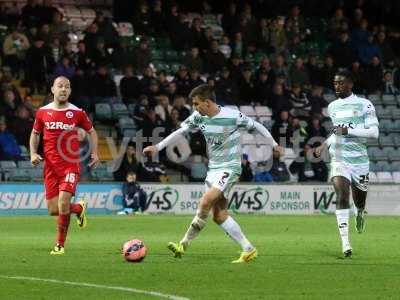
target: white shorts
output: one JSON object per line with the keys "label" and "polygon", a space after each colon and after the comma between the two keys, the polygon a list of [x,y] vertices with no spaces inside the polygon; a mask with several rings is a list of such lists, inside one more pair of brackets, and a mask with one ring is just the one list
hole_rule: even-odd
{"label": "white shorts", "polygon": [[223,194],[226,199],[228,199],[228,196],[231,189],[235,183],[239,180],[240,174],[236,171],[229,169],[223,169],[219,170],[212,170],[208,171],[207,176],[205,180],[205,188],[206,192],[212,187],[214,187],[220,190]]}
{"label": "white shorts", "polygon": [[369,173],[369,164],[356,165],[352,165],[338,162],[332,162],[331,165],[330,176],[330,180],[336,176],[342,176],[348,179],[352,185],[363,191],[368,191]]}

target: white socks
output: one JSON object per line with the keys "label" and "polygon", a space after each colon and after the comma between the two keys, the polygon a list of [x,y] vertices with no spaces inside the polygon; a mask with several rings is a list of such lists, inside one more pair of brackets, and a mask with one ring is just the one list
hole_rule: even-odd
{"label": "white socks", "polygon": [[350,243],[349,240],[349,219],[350,209],[338,209],[340,210],[336,210],[336,214],[339,232],[341,237],[342,243],[342,248],[343,252],[347,251],[347,250],[351,249]]}
{"label": "white socks", "polygon": [[243,251],[249,252],[250,251],[254,249],[254,248],[244,235],[242,232],[240,227],[232,217],[228,216],[228,217],[223,223],[219,225],[227,234],[228,235],[242,247]]}
{"label": "white socks", "polygon": [[196,238],[200,231],[205,227],[206,223],[206,219],[203,219],[196,215],[189,226],[189,227],[185,235],[181,241],[180,240],[181,245],[182,243],[185,250],[186,249],[191,241],[195,238]]}

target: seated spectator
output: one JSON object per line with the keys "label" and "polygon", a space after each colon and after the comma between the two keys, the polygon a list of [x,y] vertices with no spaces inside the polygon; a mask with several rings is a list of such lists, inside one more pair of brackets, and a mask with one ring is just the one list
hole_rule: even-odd
{"label": "seated spectator", "polygon": [[179,120],[182,121],[183,121],[190,116],[190,110],[187,105],[185,97],[180,95],[177,95],[174,100],[173,105],[174,109],[176,109],[179,113]]}
{"label": "seated spectator", "polygon": [[291,67],[290,72],[290,76],[292,85],[296,84],[302,86],[309,85],[310,83],[310,79],[308,71],[304,65],[304,63],[303,59],[299,57],[295,61],[294,65]]}
{"label": "seated spectator", "polygon": [[6,88],[3,92],[2,99],[0,99],[0,114],[4,116],[7,121],[11,121],[14,117],[16,111],[18,107],[22,102],[16,90]]}
{"label": "seated spectator", "polygon": [[134,54],[130,47],[129,46],[127,41],[123,39],[122,39],[119,46],[114,49],[114,50],[111,55],[111,60],[113,68],[120,70],[124,69],[128,66],[132,65],[134,58]]}
{"label": "seated spectator", "polygon": [[324,64],[321,70],[321,85],[327,88],[332,91],[334,90],[333,87],[333,78],[337,71],[337,67],[334,65],[334,61],[332,57],[328,55],[325,58]]}
{"label": "seated spectator", "polygon": [[308,161],[308,159],[304,157],[306,151],[311,151],[306,146],[304,151],[300,152],[299,157],[291,164],[289,168],[292,174],[298,174],[298,181],[301,182],[311,181],[326,182],[328,178],[328,169],[325,163],[319,160],[314,162],[315,161]]}
{"label": "seated spectator", "polygon": [[255,86],[254,100],[255,102],[263,105],[267,105],[269,97],[270,97],[271,93],[271,87],[269,83],[268,77],[268,73],[264,71],[263,71],[259,73]]}
{"label": "seated spectator", "polygon": [[160,95],[156,98],[158,99],[158,104],[155,108],[155,113],[159,116],[162,121],[166,122],[168,119],[173,109],[172,105],[170,105],[168,97],[165,95]]}
{"label": "seated spectator", "polygon": [[381,60],[382,56],[380,49],[374,42],[374,36],[371,34],[369,34],[367,42],[358,48],[358,57],[363,65],[368,65],[374,57],[378,57],[379,60]]}
{"label": "seated spectator", "polygon": [[135,49],[135,54],[134,59],[135,57],[134,65],[137,70],[139,74],[143,74],[146,67],[150,64],[151,60],[151,52],[149,48],[148,40],[144,38],[142,38],[140,42],[139,47]]}
{"label": "seated spectator", "polygon": [[386,94],[397,95],[400,93],[399,89],[395,87],[394,82],[392,76],[392,72],[388,71],[387,70],[384,74],[383,79],[383,91],[382,89],[383,94]]}
{"label": "seated spectator", "polygon": [[64,42],[68,40],[68,34],[70,30],[70,26],[68,24],[64,19],[64,17],[62,13],[56,9],[53,14],[52,16],[52,20],[50,24],[50,31],[53,36],[59,36],[62,42]]}
{"label": "seated spectator", "polygon": [[85,73],[83,69],[79,67],[77,67],[74,75],[71,79],[71,86],[73,87],[71,91],[70,102],[74,104],[80,108],[85,110],[87,112],[94,112],[94,105],[89,97],[91,84],[90,83],[89,76]]}
{"label": "seated spectator", "polygon": [[113,161],[112,168],[113,176],[116,181],[124,181],[124,180],[129,172],[135,172],[140,178],[142,170],[142,166],[140,162],[137,157],[136,145],[130,141],[127,146],[126,150],[122,156],[120,156]]}
{"label": "seated spectator", "polygon": [[273,163],[270,172],[272,176],[274,182],[284,182],[289,181],[290,177],[290,175],[287,167],[285,163],[286,162],[281,161],[280,156],[280,152],[274,150],[273,153]]}
{"label": "seated spectator", "polygon": [[215,88],[216,95],[218,102],[224,105],[228,104],[232,105],[233,104],[238,104],[238,89],[237,85],[236,80],[233,79],[230,73],[230,71],[228,67],[223,67],[220,78],[219,79],[216,83],[216,90]]}
{"label": "seated spectator", "polygon": [[289,111],[292,109],[292,105],[290,100],[288,96],[285,93],[283,86],[283,84],[279,83],[275,83],[272,90],[272,94],[267,103],[267,104],[271,109],[272,107],[273,115],[276,118],[283,111]]}
{"label": "seated spectator", "polygon": [[195,47],[192,47],[190,51],[183,59],[183,64],[189,69],[196,69],[201,73],[203,73],[204,69],[204,65],[203,60],[199,55],[199,48]]}
{"label": "seated spectator", "polygon": [[6,65],[10,67],[14,78],[19,78],[19,73],[23,65],[24,61],[26,52],[30,46],[28,39],[25,34],[18,32],[17,26],[12,29],[10,34],[5,37],[3,44],[3,50],[4,58],[3,65]]}
{"label": "seated spectator", "polygon": [[285,21],[284,17],[278,17],[272,21],[272,24],[270,30],[270,43],[273,48],[275,53],[279,53],[287,51],[288,41],[285,28]]}
{"label": "seated spectator", "polygon": [[253,174],[250,163],[248,159],[248,155],[247,154],[243,154],[242,156],[242,160],[241,164],[242,170],[241,175],[239,181],[242,182],[249,182],[253,181]]}
{"label": "seated spectator", "polygon": [[96,73],[90,80],[91,84],[90,88],[91,92],[91,95],[94,99],[96,101],[113,100],[117,95],[117,89],[116,84],[110,74],[106,66],[99,65]]}
{"label": "seated spectator", "polygon": [[[142,126],[143,136],[146,137],[150,137],[148,138],[155,136],[155,129],[157,128],[164,129],[165,125],[165,122],[157,115],[153,109],[149,109],[151,110],[147,110],[144,116],[144,118],[142,122]],[[162,134],[163,137],[166,134]],[[161,133],[165,131],[160,132]]]}
{"label": "seated spectator", "polygon": [[174,81],[176,84],[177,89],[177,93],[183,95],[188,95],[190,92],[190,80],[187,68],[184,66],[180,66],[176,75]]}
{"label": "seated spectator", "polygon": [[219,47],[220,52],[224,54],[225,58],[228,59],[231,57],[232,50],[230,45],[230,41],[228,36],[224,35],[221,40],[221,43]]}
{"label": "seated spectator", "polygon": [[223,53],[221,53],[219,49],[219,45],[217,40],[213,40],[210,45],[210,48],[206,56],[205,60],[207,64],[206,65],[206,69],[205,71],[210,74],[214,74],[217,72],[222,70],[222,68],[226,63],[226,59]]}
{"label": "seated spectator", "polygon": [[306,118],[310,116],[311,108],[311,104],[307,97],[306,93],[302,91],[301,87],[297,84],[293,84],[291,93],[289,95],[290,100],[293,108],[290,112],[293,116],[301,118]]}
{"label": "seated spectator", "polygon": [[311,104],[311,111],[312,115],[322,116],[322,109],[328,106],[328,102],[323,98],[323,87],[318,85],[314,85],[311,91],[311,95],[309,96],[309,100]]}
{"label": "seated spectator", "polygon": [[310,147],[314,148],[319,146],[322,143],[320,142],[325,140],[327,136],[327,132],[325,128],[321,124],[320,118],[318,117],[313,117],[310,123],[306,129],[307,133],[307,143]]}
{"label": "seated spectator", "polygon": [[293,134],[289,126],[289,115],[288,111],[282,110],[279,115],[279,119],[275,122],[273,126],[272,125],[271,133],[275,141],[280,145],[284,147],[288,147],[290,144],[290,138],[291,138]]}
{"label": "seated spectator", "polygon": [[21,154],[21,150],[18,144],[17,143],[15,136],[7,130],[7,126],[5,118],[1,117],[0,118],[0,160],[22,160]]}
{"label": "seated spectator", "polygon": [[29,149],[29,143],[30,133],[32,129],[33,125],[33,121],[31,113],[25,105],[19,105],[16,111],[16,115],[9,121],[8,125],[9,130],[15,137],[19,145],[23,145]]}
{"label": "seated spectator", "polygon": [[111,56],[107,50],[105,46],[105,42],[104,39],[100,38],[97,41],[96,46],[91,55],[92,60],[95,68],[96,67],[101,65],[105,66],[110,67],[112,61]]}
{"label": "seated spectator", "polygon": [[172,109],[170,113],[166,119],[166,123],[165,125],[166,129],[166,133],[169,134],[176,130],[180,128],[181,121],[179,119],[179,112],[177,109],[173,108]]}
{"label": "seated spectator", "polygon": [[123,184],[122,189],[122,203],[123,209],[116,214],[121,215],[127,215],[134,214],[139,212],[143,213],[146,209],[146,205],[147,195],[145,191],[139,185],[136,180],[137,174],[133,171],[129,171],[126,176],[126,180]]}
{"label": "seated spectator", "polygon": [[353,92],[356,94],[360,94],[365,93],[365,84],[364,82],[365,78],[364,74],[365,74],[364,70],[360,63],[358,61],[354,61],[351,66],[350,70],[353,81]]}
{"label": "seated spectator", "polygon": [[328,48],[328,52],[333,58],[339,68],[348,68],[355,59],[356,59],[354,45],[352,45],[348,32],[342,32],[338,41],[329,49]]}
{"label": "seated spectator", "polygon": [[147,156],[147,160],[143,163],[143,171],[141,176],[139,177],[141,181],[148,182],[165,182],[168,180],[166,174],[166,172],[163,165],[159,162],[154,160],[151,156]]}
{"label": "seated spectator", "polygon": [[189,83],[188,90],[189,92],[196,87],[200,85],[204,84],[204,82],[201,78],[200,76],[200,72],[196,69],[191,69],[189,72]]}
{"label": "seated spectator", "polygon": [[77,68],[81,68],[85,72],[89,72],[89,71],[93,66],[92,58],[90,57],[85,44],[83,40],[80,40],[77,45],[78,50],[74,55],[73,57],[74,63],[77,67]]}
{"label": "seated spectator", "polygon": [[238,84],[239,94],[238,105],[247,105],[254,101],[255,86],[252,78],[252,74],[250,66],[245,66],[242,72],[242,77]]}
{"label": "seated spectator", "polygon": [[283,55],[280,54],[275,57],[275,60],[273,70],[276,77],[280,76],[289,77],[289,69],[286,64],[285,61],[285,59]]}
{"label": "seated spectator", "polygon": [[376,56],[374,56],[371,61],[370,64],[366,67],[364,75],[364,81],[366,89],[368,94],[374,94],[379,93],[382,89],[383,88],[382,77],[383,71],[380,59]]}
{"label": "seated spectator", "polygon": [[63,56],[61,60],[58,62],[56,66],[53,74],[53,78],[56,78],[60,76],[63,76],[71,80],[75,73],[75,67],[70,57],[66,56]]}
{"label": "seated spectator", "polygon": [[273,182],[273,178],[271,174],[267,168],[267,164],[262,162],[259,162],[257,165],[255,172],[254,179],[255,182]]}
{"label": "seated spectator", "polygon": [[149,101],[147,96],[145,95],[140,95],[138,101],[137,105],[136,105],[133,113],[133,117],[139,129],[142,129],[144,125],[144,118],[145,120],[147,114],[150,109]]}

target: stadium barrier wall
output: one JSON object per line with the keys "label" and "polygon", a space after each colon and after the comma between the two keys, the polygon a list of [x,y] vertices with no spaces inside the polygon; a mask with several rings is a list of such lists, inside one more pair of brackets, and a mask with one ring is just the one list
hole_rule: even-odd
{"label": "stadium barrier wall", "polygon": [[[268,184],[262,185],[248,184],[244,185],[238,184],[231,191],[229,197],[229,207],[233,212],[242,213],[273,214],[299,214],[332,213],[335,208],[335,194],[332,186],[325,184],[318,185],[278,184]],[[141,184],[147,194],[147,212],[152,213],[194,214],[197,209],[198,201],[204,192],[204,184]],[[0,184],[0,215],[24,215],[47,214],[47,207],[42,184],[19,184]],[[89,214],[112,214],[121,209],[122,197],[121,184],[117,183],[104,184],[84,183],[79,185],[75,199],[84,199],[88,202]],[[371,185],[368,195],[367,206],[369,214],[382,215],[400,215],[400,203],[399,199],[400,185]]]}

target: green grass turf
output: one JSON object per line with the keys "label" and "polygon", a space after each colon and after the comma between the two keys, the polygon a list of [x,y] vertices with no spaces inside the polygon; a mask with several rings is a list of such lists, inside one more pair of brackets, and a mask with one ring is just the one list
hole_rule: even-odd
{"label": "green grass turf", "polygon": [[[181,260],[174,260],[166,248],[167,241],[179,241],[192,217],[186,216],[126,216],[90,217],[88,229],[80,231],[73,221],[67,243],[66,255],[54,257],[48,254],[54,240],[55,222],[51,217],[1,217],[0,222],[0,275],[46,278],[68,281],[127,287],[176,295],[193,299],[393,299],[399,299],[400,275],[400,218],[390,217],[368,217],[367,232],[361,235],[355,233],[352,223],[351,236],[354,254],[352,259],[340,259],[341,249],[334,216],[235,216],[248,237],[259,250],[260,257],[252,263],[241,265],[233,265],[229,262],[237,257],[239,248],[211,221]],[[139,295],[126,292],[83,287],[77,287],[54,283],[22,281],[0,278],[0,299],[145,299],[158,299],[153,296]],[[119,252],[122,242],[132,238],[143,239],[150,251],[142,263],[135,264],[124,262]]]}

